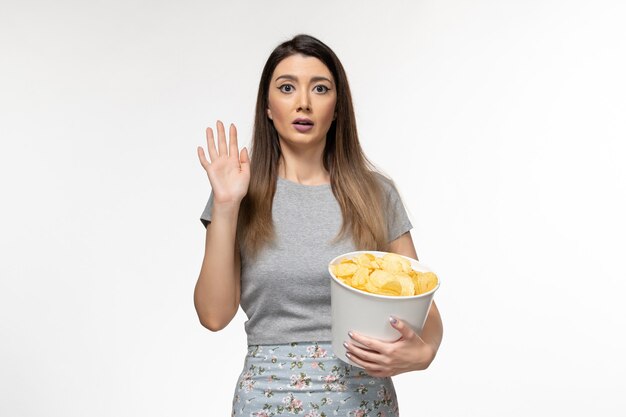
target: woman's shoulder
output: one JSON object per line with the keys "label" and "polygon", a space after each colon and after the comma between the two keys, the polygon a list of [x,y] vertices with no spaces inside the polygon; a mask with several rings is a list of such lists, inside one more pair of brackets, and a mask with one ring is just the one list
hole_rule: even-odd
{"label": "woman's shoulder", "polygon": [[397,194],[397,190],[394,181],[387,175],[379,171],[373,170],[371,172],[383,191],[384,195],[389,196],[392,194]]}

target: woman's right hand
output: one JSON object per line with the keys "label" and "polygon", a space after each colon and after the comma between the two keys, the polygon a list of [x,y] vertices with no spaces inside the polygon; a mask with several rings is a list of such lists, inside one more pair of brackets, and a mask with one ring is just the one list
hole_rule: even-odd
{"label": "woman's right hand", "polygon": [[218,143],[216,148],[213,131],[210,127],[206,129],[207,144],[210,162],[206,158],[203,148],[199,146],[197,150],[201,165],[207,173],[213,192],[214,203],[240,203],[247,192],[250,179],[250,162],[247,150],[245,147],[239,152],[236,127],[231,123],[229,131],[229,144],[227,144],[224,126],[220,120],[217,124]]}

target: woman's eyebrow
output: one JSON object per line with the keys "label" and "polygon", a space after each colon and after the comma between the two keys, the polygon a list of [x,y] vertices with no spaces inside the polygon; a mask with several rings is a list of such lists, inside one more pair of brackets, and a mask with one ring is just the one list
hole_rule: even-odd
{"label": "woman's eyebrow", "polygon": [[332,82],[329,78],[321,76],[314,76],[316,77],[312,77],[311,80],[313,82],[322,81],[326,81],[332,84]]}
{"label": "woman's eyebrow", "polygon": [[[298,81],[298,79],[296,76],[288,74],[284,74],[286,75],[281,75],[276,78],[275,81],[279,81],[280,79],[284,79],[294,81]],[[311,78],[311,82],[324,81],[326,81],[332,84],[332,82],[329,78],[322,76],[315,76]]]}

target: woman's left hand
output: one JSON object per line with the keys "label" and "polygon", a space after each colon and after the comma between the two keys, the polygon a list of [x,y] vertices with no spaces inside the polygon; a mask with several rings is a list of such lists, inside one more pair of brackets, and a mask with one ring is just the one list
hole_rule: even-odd
{"label": "woman's left hand", "polygon": [[[397,375],[401,373],[417,370],[425,370],[433,360],[436,354],[436,348],[427,343],[405,322],[398,319],[390,318],[391,325],[401,333],[401,338],[393,342],[386,342],[359,334],[351,331],[351,340],[346,341],[345,345],[350,359],[356,364],[364,368],[369,375],[376,377],[385,377]],[[366,347],[366,349],[360,347],[353,342],[357,342]]]}

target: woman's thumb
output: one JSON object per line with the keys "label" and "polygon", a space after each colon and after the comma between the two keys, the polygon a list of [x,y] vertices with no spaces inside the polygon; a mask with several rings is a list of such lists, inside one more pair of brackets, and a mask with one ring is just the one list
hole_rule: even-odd
{"label": "woman's thumb", "polygon": [[240,163],[248,163],[250,162],[248,152],[246,147],[245,147],[241,150],[240,159]]}

